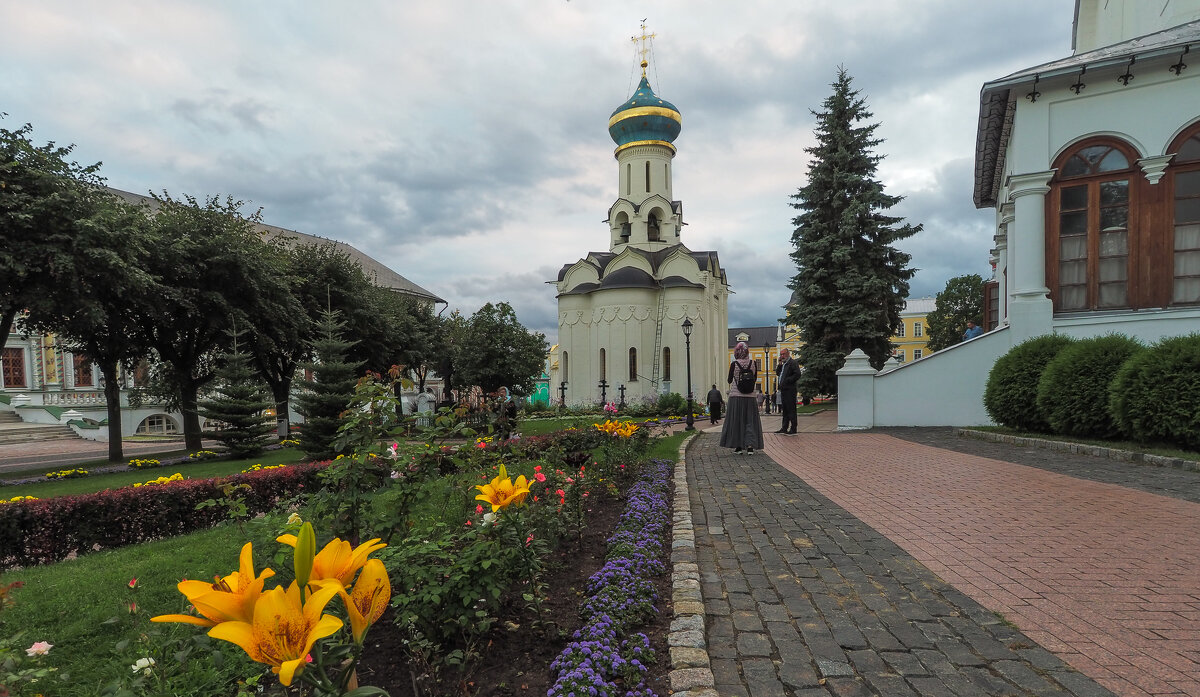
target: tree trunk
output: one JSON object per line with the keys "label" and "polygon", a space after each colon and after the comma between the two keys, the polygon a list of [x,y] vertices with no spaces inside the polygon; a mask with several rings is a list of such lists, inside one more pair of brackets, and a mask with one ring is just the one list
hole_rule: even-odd
{"label": "tree trunk", "polygon": [[185,448],[193,452],[202,449],[202,437],[199,423],[198,406],[198,386],[195,381],[187,380],[180,383],[181,409],[185,440]]}
{"label": "tree trunk", "polygon": [[14,305],[4,309],[2,315],[0,315],[0,348],[4,347],[10,335],[15,317],[21,307]]}
{"label": "tree trunk", "polygon": [[279,382],[274,382],[270,384],[275,404],[277,433],[280,440],[288,438],[290,434],[290,412],[289,408],[290,386],[290,378]]}
{"label": "tree trunk", "polygon": [[118,380],[118,367],[117,362],[101,362],[100,367],[105,383],[104,392],[106,401],[108,422],[108,460],[113,463],[123,462],[122,423],[122,414],[120,402],[120,384]]}

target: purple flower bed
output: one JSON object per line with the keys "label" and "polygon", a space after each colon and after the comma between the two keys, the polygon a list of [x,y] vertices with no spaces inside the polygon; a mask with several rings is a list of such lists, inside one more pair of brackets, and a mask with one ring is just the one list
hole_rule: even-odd
{"label": "purple flower bed", "polygon": [[587,588],[589,598],[580,606],[584,626],[573,635],[573,640],[550,666],[557,678],[547,697],[653,697],[654,693],[644,682],[648,664],[656,659],[645,634],[632,631],[655,616],[657,596],[652,578],[665,572],[664,543],[669,523],[670,500],[668,496],[673,462],[653,459],[640,481],[631,488],[626,509],[608,543],[607,562],[589,580]]}

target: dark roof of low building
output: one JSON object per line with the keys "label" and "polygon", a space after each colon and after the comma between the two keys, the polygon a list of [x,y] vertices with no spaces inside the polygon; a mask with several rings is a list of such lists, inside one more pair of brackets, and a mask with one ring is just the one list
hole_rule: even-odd
{"label": "dark roof of low building", "polygon": [[[315,245],[330,244],[356,262],[370,281],[379,286],[389,288],[403,294],[438,303],[446,303],[445,300],[409,280],[350,244],[343,242],[262,223],[255,223],[255,227],[265,236],[290,238],[301,244]],[[148,205],[152,210],[158,206],[155,198],[107,187],[109,192],[131,203]]]}
{"label": "dark roof of low building", "polygon": [[728,329],[728,348],[733,349],[738,342],[737,336],[744,333],[748,335],[746,343],[749,348],[760,348],[764,346],[775,347],[779,328],[773,325],[764,327],[732,327]]}

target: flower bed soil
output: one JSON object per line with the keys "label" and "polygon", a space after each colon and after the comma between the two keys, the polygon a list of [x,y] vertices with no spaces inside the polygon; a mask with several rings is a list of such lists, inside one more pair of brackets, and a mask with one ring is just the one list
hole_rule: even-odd
{"label": "flower bed soil", "polygon": [[[461,676],[448,668],[439,686],[422,685],[420,694],[414,691],[413,676],[408,665],[399,659],[402,637],[391,620],[390,611],[370,630],[367,649],[359,666],[359,685],[381,687],[392,697],[430,697],[434,695],[462,695],[466,697],[544,697],[554,681],[548,668],[581,625],[578,613],[588,578],[604,564],[606,544],[623,510],[624,500],[606,496],[600,505],[589,511],[587,528],[579,544],[567,540],[552,558],[553,566],[547,575],[549,615],[562,629],[550,637],[520,616],[502,617],[489,637],[481,658]],[[656,579],[658,615],[651,624],[640,629],[649,639],[656,656],[645,682],[657,695],[668,696],[670,664],[667,635],[672,616],[670,572]],[[513,631],[505,627],[509,621],[518,625]]]}

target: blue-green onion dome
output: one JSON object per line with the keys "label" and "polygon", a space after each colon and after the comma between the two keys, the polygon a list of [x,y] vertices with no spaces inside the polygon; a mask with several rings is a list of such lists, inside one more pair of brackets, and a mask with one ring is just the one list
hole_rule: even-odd
{"label": "blue-green onion dome", "polygon": [[634,145],[651,144],[665,145],[675,150],[671,144],[681,131],[681,115],[674,105],[655,96],[644,74],[633,96],[614,111],[610,119],[608,128],[610,135],[618,147],[617,152]]}

